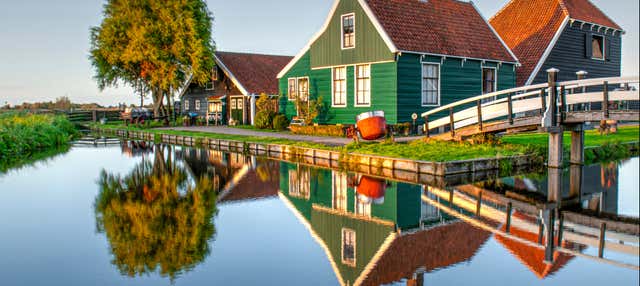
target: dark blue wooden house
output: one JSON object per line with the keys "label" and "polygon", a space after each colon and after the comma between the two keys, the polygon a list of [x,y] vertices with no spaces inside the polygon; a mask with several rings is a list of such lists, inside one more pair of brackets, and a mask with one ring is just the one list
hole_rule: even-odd
{"label": "dark blue wooden house", "polygon": [[528,85],[546,82],[547,76],[545,71],[550,68],[556,68],[560,70],[559,81],[573,80],[577,77],[576,72],[586,71],[589,78],[612,77],[620,76],[621,70],[621,36],[625,31],[612,20],[601,10],[588,0],[512,0],[494,16],[490,19],[490,23],[518,58],[522,66],[517,71],[517,86]]}

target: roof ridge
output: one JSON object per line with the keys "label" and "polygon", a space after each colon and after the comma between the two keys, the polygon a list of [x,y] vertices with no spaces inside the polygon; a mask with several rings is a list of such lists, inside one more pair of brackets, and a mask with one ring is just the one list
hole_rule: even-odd
{"label": "roof ridge", "polygon": [[517,0],[510,0],[509,2],[500,9],[491,17],[487,20],[490,22],[500,14],[508,7],[516,1]]}
{"label": "roof ridge", "polygon": [[566,5],[564,1],[566,0],[557,0],[558,3],[565,14],[567,16],[571,17],[570,14],[569,10],[568,9],[566,6]]}
{"label": "roof ridge", "polygon": [[284,57],[291,57],[293,56],[286,55],[268,54],[263,53],[245,52],[241,52],[223,51],[215,51],[215,53],[231,54],[244,55],[250,55],[265,56]]}

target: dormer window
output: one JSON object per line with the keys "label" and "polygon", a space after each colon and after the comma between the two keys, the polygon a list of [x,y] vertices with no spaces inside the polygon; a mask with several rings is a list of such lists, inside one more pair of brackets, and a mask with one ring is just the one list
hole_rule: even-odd
{"label": "dormer window", "polygon": [[215,67],[212,69],[211,80],[206,83],[205,86],[205,90],[213,90],[215,86],[215,83],[218,79],[218,71],[216,67]]}
{"label": "dormer window", "polygon": [[355,14],[350,14],[342,15],[341,20],[342,18],[342,30],[341,28],[342,36],[342,49],[349,49],[355,47]]}
{"label": "dormer window", "polygon": [[595,59],[604,60],[605,58],[605,42],[604,37],[597,35],[592,35],[592,42],[591,40],[592,48],[592,58]]}

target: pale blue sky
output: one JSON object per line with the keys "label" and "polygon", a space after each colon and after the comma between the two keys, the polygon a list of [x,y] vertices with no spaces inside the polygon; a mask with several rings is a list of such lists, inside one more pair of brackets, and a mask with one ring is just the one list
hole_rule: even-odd
{"label": "pale blue sky", "polygon": [[[103,104],[114,104],[118,102],[133,103],[139,101],[128,88],[109,89],[100,93],[92,79],[93,71],[88,59],[89,39],[89,27],[100,24],[103,1],[77,0],[35,1],[18,1],[2,0],[0,12],[0,98],[0,104],[51,100],[61,96],[68,96],[75,102],[97,102]],[[215,18],[213,36],[220,50],[295,55],[322,25],[332,4],[333,0],[288,0],[266,1],[244,0],[208,0],[209,7]],[[623,38],[623,75],[638,75],[639,25],[639,0],[593,0],[593,2],[628,32]],[[476,0],[476,4],[487,19],[505,4],[508,0]]]}

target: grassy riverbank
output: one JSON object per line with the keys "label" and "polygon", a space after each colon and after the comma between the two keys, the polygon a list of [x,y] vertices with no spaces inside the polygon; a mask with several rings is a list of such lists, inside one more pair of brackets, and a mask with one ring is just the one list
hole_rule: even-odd
{"label": "grassy riverbank", "polygon": [[0,169],[5,169],[13,165],[19,164],[30,161],[41,153],[49,153],[53,150],[58,150],[65,147],[79,133],[74,126],[65,116],[39,114],[17,113],[4,113],[0,115]]}
{"label": "grassy riverbank", "polygon": [[[522,155],[546,156],[548,140],[547,134],[542,133],[533,133],[513,135],[509,135],[483,143],[429,141],[418,140],[407,143],[381,142],[353,144],[342,147],[329,146],[322,144],[267,137],[232,135],[190,131],[147,129],[112,124],[97,127],[112,129],[124,129],[132,131],[142,131],[158,134],[164,134],[239,141],[248,142],[286,145],[338,151],[409,159],[441,162],[472,159],[504,157]],[[640,133],[638,126],[621,127],[618,133],[609,135],[601,135],[595,130],[587,131],[585,137],[585,144],[587,148],[585,154],[587,162],[591,162],[624,158],[633,155],[626,143],[638,144]],[[568,132],[565,142],[567,153],[570,145],[570,134]]]}

